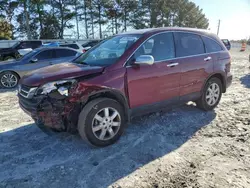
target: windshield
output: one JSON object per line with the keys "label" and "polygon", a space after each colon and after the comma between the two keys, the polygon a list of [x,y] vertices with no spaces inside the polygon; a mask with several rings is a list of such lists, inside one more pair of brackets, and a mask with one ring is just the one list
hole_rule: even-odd
{"label": "windshield", "polygon": [[81,63],[96,66],[107,66],[115,63],[131,45],[135,43],[141,36],[142,35],[122,35],[120,36],[115,36],[109,39],[104,41],[92,49],[75,60],[74,63]]}

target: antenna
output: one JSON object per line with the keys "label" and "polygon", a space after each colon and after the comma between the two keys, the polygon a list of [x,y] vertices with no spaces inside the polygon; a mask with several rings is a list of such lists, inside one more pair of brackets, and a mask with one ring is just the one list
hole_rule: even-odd
{"label": "antenna", "polygon": [[217,31],[217,35],[219,35],[220,25],[221,20],[219,20],[218,25]]}

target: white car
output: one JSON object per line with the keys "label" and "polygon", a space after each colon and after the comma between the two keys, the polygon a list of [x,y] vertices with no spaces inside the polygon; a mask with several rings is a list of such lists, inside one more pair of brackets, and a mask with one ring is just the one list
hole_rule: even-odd
{"label": "white car", "polygon": [[82,45],[76,42],[72,43],[60,43],[59,46],[62,47],[66,47],[74,49],[82,53],[86,52],[85,51],[85,50],[82,46]]}

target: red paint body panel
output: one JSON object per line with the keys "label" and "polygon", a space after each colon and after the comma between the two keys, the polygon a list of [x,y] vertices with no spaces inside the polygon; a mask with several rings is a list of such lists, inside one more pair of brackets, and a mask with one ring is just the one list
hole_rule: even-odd
{"label": "red paint body panel", "polygon": [[54,65],[48,67],[42,68],[31,72],[22,78],[20,82],[25,85],[30,86],[38,86],[42,85],[51,81],[55,81],[63,79],[74,78],[89,75],[95,73],[103,72],[104,68],[96,66],[97,67],[91,67],[79,64],[69,63],[64,63],[60,64]]}
{"label": "red paint body panel", "polygon": [[180,77],[181,75],[179,66],[173,67],[168,67],[166,66],[173,61],[166,61],[162,62],[156,63],[152,65],[148,65],[137,67],[131,67],[127,68],[127,75],[128,89],[130,108],[133,108],[158,102],[176,97],[179,97],[180,89]]}
{"label": "red paint body panel", "polygon": [[182,96],[187,95],[191,93],[200,92],[208,76],[212,73],[213,73],[213,64],[212,60],[210,61],[204,61],[204,58],[208,57],[208,55],[200,55],[196,56],[183,58],[178,59],[179,64],[181,68],[181,72],[180,91],[180,96]]}

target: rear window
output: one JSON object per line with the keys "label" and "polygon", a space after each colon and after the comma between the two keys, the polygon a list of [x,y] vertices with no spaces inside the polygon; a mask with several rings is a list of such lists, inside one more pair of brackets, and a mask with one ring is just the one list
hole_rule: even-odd
{"label": "rear window", "polygon": [[67,47],[75,49],[79,49],[78,45],[76,44],[62,44],[59,46],[63,47]]}
{"label": "rear window", "polygon": [[222,49],[222,47],[215,41],[211,39],[206,37],[202,37],[203,40],[205,45],[206,51],[208,53],[221,51]]}
{"label": "rear window", "polygon": [[58,58],[63,57],[67,57],[74,56],[78,53],[77,52],[69,49],[56,49],[56,57]]}
{"label": "rear window", "polygon": [[99,43],[99,41],[91,41],[89,42],[88,42],[84,44],[82,44],[82,47],[85,47],[83,48],[88,47],[92,47]]}
{"label": "rear window", "polygon": [[205,50],[203,42],[200,36],[195,34],[188,33],[176,32],[174,34],[176,42],[176,56],[179,57],[189,56],[193,55],[197,55],[205,53]]}

